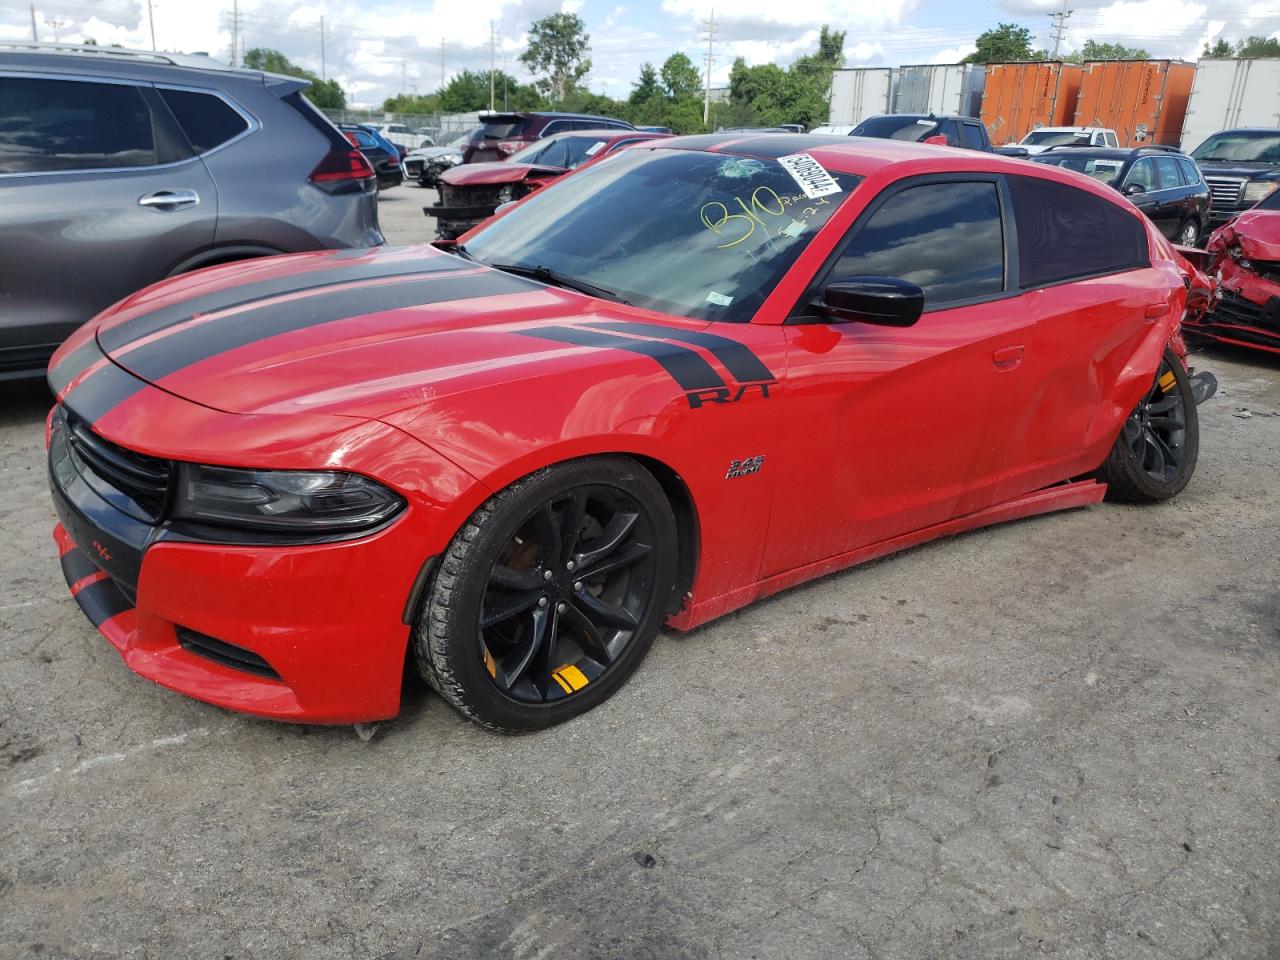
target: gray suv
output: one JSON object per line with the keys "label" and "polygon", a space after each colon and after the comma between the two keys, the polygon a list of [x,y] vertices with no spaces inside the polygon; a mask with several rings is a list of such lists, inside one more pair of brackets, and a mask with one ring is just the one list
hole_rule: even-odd
{"label": "gray suv", "polygon": [[73,330],[112,303],[157,280],[213,264],[280,253],[380,245],[375,178],[363,156],[302,96],[305,80],[222,66],[206,57],[132,52],[96,47],[43,49],[35,45],[0,45],[0,380],[41,373],[55,347]]}

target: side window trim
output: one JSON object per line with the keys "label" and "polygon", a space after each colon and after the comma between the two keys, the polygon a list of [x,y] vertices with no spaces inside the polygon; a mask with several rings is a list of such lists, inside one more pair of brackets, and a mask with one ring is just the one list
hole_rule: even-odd
{"label": "side window trim", "polygon": [[930,306],[926,302],[924,314],[1016,297],[1025,292],[1017,287],[1018,257],[1013,209],[1004,175],[979,172],[967,173],[923,174],[898,180],[882,191],[858,215],[827,257],[788,314],[785,324],[814,323],[813,316],[804,312],[812,300],[826,284],[850,244],[854,241],[869,219],[889,200],[914,187],[950,183],[989,183],[995,185],[1001,216],[1001,230],[1004,249],[1004,288],[1001,292],[955,301],[948,301]]}
{"label": "side window trim", "polygon": [[[182,85],[162,82],[153,84],[156,89],[167,89],[213,96],[221,101],[241,117],[247,124],[246,129],[239,134],[197,155],[203,157],[209,156],[251,135],[260,129],[261,125],[257,117],[241,105],[218,90],[187,85]],[[172,119],[172,112],[166,107],[166,111]],[[175,125],[177,120],[173,118]]]}

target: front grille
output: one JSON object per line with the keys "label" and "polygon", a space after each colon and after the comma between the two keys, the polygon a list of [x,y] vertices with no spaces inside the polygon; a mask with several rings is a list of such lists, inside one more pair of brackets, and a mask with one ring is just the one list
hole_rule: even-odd
{"label": "front grille", "polygon": [[414,159],[406,159],[403,163],[405,173],[411,178],[420,177],[424,166],[424,160],[420,158]]}
{"label": "front grille", "polygon": [[1263,305],[1257,304],[1243,297],[1234,291],[1224,289],[1219,303],[1211,315],[1205,319],[1211,323],[1224,323],[1255,327],[1280,333],[1280,298],[1272,298],[1271,304]]}
{"label": "front grille", "polygon": [[455,207],[497,206],[500,202],[499,194],[503,187],[499,186],[459,187],[446,184],[441,184],[441,201],[444,208]]}
{"label": "front grille", "polygon": [[110,442],[95,433],[82,420],[64,411],[64,418],[70,448],[79,463],[90,472],[131,499],[155,518],[162,514],[168,495],[173,465],[170,461],[140,454]]}
{"label": "front grille", "polygon": [[1245,181],[1237,178],[1230,178],[1206,176],[1205,180],[1209,187],[1212,195],[1212,202],[1214,207],[1236,208],[1240,204]]}
{"label": "front grille", "polygon": [[177,627],[175,631],[180,645],[189,652],[227,667],[244,672],[277,680],[281,679],[277,672],[267,661],[257,654],[245,648],[195,632],[184,627]]}

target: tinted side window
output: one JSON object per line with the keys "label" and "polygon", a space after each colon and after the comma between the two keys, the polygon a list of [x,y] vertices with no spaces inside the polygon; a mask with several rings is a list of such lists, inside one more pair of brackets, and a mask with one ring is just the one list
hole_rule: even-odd
{"label": "tinted side window", "polygon": [[1201,182],[1201,177],[1198,169],[1195,164],[1191,160],[1179,157],[1177,163],[1183,175],[1183,179],[1185,184],[1193,186],[1198,186]]}
{"label": "tinted side window", "polygon": [[961,146],[967,148],[981,150],[984,146],[984,141],[981,130],[975,124],[967,123],[961,124]]}
{"label": "tinted side window", "polygon": [[863,275],[893,276],[918,284],[925,292],[926,308],[1001,292],[1004,288],[1004,243],[997,189],[994,183],[952,183],[916,185],[891,197],[862,224],[835,266],[831,280]]}
{"label": "tinted side window", "polygon": [[1182,183],[1175,157],[1157,157],[1155,161],[1157,172],[1158,189],[1169,189],[1181,187]]}
{"label": "tinted side window", "polygon": [[206,152],[244,132],[249,127],[244,118],[219,97],[191,91],[160,89],[159,93],[181,126],[194,150],[199,153]]}
{"label": "tinted side window", "polygon": [[1021,287],[1028,288],[1089,276],[1121,271],[1148,264],[1148,238],[1141,219],[1117,204],[1067,185],[1024,176],[1009,176],[1008,181],[1013,201],[1017,234]]}
{"label": "tinted side window", "polygon": [[145,166],[158,163],[151,114],[139,90],[134,86],[45,79],[0,77],[0,173],[44,172]]}

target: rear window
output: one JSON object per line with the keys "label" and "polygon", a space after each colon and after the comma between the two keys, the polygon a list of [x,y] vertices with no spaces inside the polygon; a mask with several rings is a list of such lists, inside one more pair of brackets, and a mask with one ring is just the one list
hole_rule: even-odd
{"label": "rear window", "polygon": [[1120,174],[1124,166],[1124,161],[1116,158],[1098,157],[1083,153],[1051,153],[1033,157],[1034,161],[1047,165],[1056,166],[1082,173],[1113,187],[1118,186]]}
{"label": "rear window", "polygon": [[0,173],[21,173],[123,168],[153,165],[158,162],[151,113],[140,91],[133,85],[9,77],[0,79]]}
{"label": "rear window", "polygon": [[854,128],[851,135],[856,136],[919,142],[938,133],[939,122],[925,118],[893,116],[881,116],[867,119]]}
{"label": "rear window", "polygon": [[190,91],[167,89],[161,88],[160,94],[182,128],[194,150],[199,153],[206,152],[234,138],[248,129],[248,123],[242,116],[218,96]]}
{"label": "rear window", "polygon": [[505,139],[522,135],[528,129],[530,122],[529,118],[509,117],[485,122],[472,134],[474,140],[491,139]]}
{"label": "rear window", "polygon": [[1031,288],[1084,277],[1119,272],[1147,265],[1149,261],[1147,234],[1140,219],[1117,204],[1070,186],[1030,177],[1008,176],[1008,183],[1014,205],[1021,287]]}

